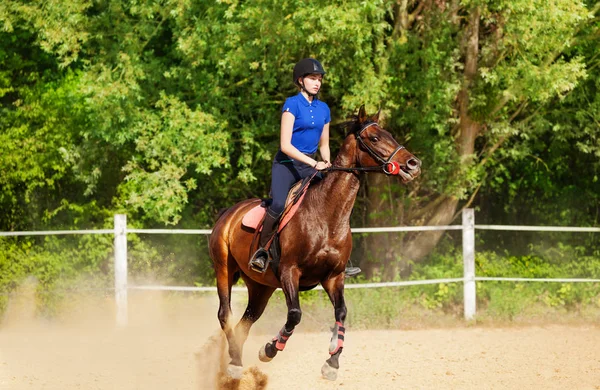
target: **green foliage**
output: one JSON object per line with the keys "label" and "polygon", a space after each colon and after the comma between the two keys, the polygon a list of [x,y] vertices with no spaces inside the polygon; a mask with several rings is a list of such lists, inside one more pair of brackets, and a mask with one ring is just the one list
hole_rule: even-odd
{"label": "green foliage", "polygon": [[[312,2],[300,8],[294,3],[269,1],[200,3],[163,0],[138,3],[74,1],[44,4],[7,1],[0,18],[3,24],[2,52],[8,66],[0,78],[3,97],[4,171],[20,173],[2,178],[2,203],[14,210],[40,200],[36,216],[50,212],[63,200],[84,205],[96,198],[102,208],[124,210],[146,221],[174,225],[191,210],[198,223],[208,225],[218,209],[250,195],[267,195],[268,161],[277,147],[278,111],[285,97],[294,92],[290,77],[292,65],[303,56],[318,56],[328,69],[323,98],[328,101],[338,121],[364,103],[371,109],[382,106],[392,129],[411,139],[411,147],[427,164],[421,183],[422,195],[442,194],[465,199],[488,177],[494,182],[506,164],[465,164],[456,146],[458,117],[455,102],[464,85],[464,42],[469,32],[469,15],[480,12],[478,71],[469,87],[471,116],[481,124],[483,138],[475,153],[488,161],[495,154],[519,161],[528,155],[528,144],[547,131],[547,127],[531,126],[528,117],[546,118],[539,113],[558,97],[564,99],[589,74],[585,63],[594,63],[592,38],[573,47],[582,32],[595,33],[590,12],[583,3],[564,0],[542,1],[463,1],[458,8],[439,5],[425,8],[419,18],[406,21],[398,5],[378,0],[363,2]],[[585,154],[595,150],[594,125],[573,136]],[[585,121],[585,111],[593,113],[594,102],[587,102],[575,117]],[[495,150],[494,144],[512,138],[510,149]],[[553,127],[557,135],[573,134],[569,127]],[[72,194],[57,190],[57,186],[73,188]],[[3,226],[10,226],[20,219],[15,216]],[[596,98],[590,89],[581,96]],[[417,1],[408,8],[420,9]]]}
{"label": "green foliage", "polygon": [[477,286],[477,293],[484,296],[477,301],[484,303],[489,314],[488,315],[494,318],[504,319],[512,321],[522,315],[528,306],[537,300],[535,294],[531,288],[526,288],[526,284],[515,284],[514,286],[502,285],[497,283],[491,282],[489,286],[480,282]]}
{"label": "green foliage", "polygon": [[224,131],[226,124],[215,123],[213,116],[192,110],[175,98],[162,95],[156,106],[160,111],[156,113],[149,112],[144,119],[133,126],[132,130],[136,135],[136,155],[123,168],[127,175],[121,189],[126,204],[134,208],[141,208],[144,212],[144,218],[171,223],[177,223],[188,199],[187,194],[197,188],[197,180],[191,176],[185,181],[186,167],[193,167],[196,174],[210,174],[213,167],[227,166],[228,162],[225,156],[228,146],[228,136]]}
{"label": "green foliage", "polygon": [[[550,307],[571,310],[577,310],[583,306],[597,305],[600,292],[596,283],[568,283],[530,282],[524,283],[502,282],[480,282],[477,289],[478,299],[483,305],[487,305],[492,315],[504,315],[510,319],[523,312],[529,304],[538,303]],[[598,279],[600,275],[600,258],[588,256],[571,256],[572,252],[570,247],[562,247],[560,258],[547,254],[543,257],[536,255],[514,256],[502,256],[489,252],[480,253],[476,257],[476,275],[481,276],[492,276],[561,279],[569,278]]]}
{"label": "green foliage", "polygon": [[[432,266],[427,265],[421,266],[415,265],[411,275],[411,279],[419,280],[457,278],[462,276],[462,264],[459,253],[451,253],[445,254],[440,254],[436,253],[432,255],[431,262]],[[447,312],[455,310],[456,306],[462,304],[462,286],[457,283],[446,284],[446,283],[435,285],[426,285],[422,286],[422,296],[416,297],[421,306],[430,309],[442,309]]]}

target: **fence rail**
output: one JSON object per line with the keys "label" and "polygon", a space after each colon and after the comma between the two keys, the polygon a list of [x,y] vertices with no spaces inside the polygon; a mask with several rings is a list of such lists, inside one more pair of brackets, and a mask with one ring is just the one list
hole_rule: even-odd
{"label": "fence rail", "polygon": [[502,225],[475,225],[475,228],[481,230],[488,230],[521,231],[531,231],[554,232],[600,232],[600,228],[592,227],[571,227],[549,226],[524,226]]}
{"label": "fence rail", "polygon": [[0,237],[5,236],[36,236],[59,235],[74,235],[97,234],[113,234],[115,230],[111,229],[99,229],[97,230],[70,230],[48,231],[27,231],[5,232],[0,232]]}
{"label": "fence rail", "polygon": [[[588,232],[595,233],[600,232],[600,227],[525,226],[501,225],[475,225],[474,209],[463,209],[461,225],[363,228],[351,228],[352,233],[376,233],[430,231],[462,230],[463,258],[463,278],[453,278],[376,283],[347,284],[346,289],[393,287],[448,283],[463,283],[464,316],[468,321],[476,315],[476,282],[495,281],[522,282],[552,282],[567,283],[600,282],[600,279],[564,278],[551,279],[547,278],[493,277],[476,277],[475,272],[475,230],[533,231],[550,232]],[[127,233],[146,234],[176,234],[207,235],[211,233],[211,229],[143,229],[127,228],[126,215],[119,214],[114,216],[114,229],[37,231],[25,232],[0,232],[0,237],[21,236],[90,234],[114,234],[114,266],[115,272],[114,283],[115,299],[117,308],[116,315],[116,321],[118,325],[126,325],[128,321],[128,303],[127,294],[128,290],[148,290],[206,292],[216,291],[215,287],[168,286],[152,285],[134,285],[128,284],[127,256]],[[246,291],[245,287],[233,287],[232,291]],[[317,289],[323,289],[320,285]]]}

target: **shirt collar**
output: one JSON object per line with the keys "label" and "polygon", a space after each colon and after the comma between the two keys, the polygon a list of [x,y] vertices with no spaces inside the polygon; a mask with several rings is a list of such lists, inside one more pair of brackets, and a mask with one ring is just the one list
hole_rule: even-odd
{"label": "shirt collar", "polygon": [[[311,104],[301,92],[299,92],[297,96],[298,96],[299,100],[303,103],[303,105],[307,107],[311,106]],[[313,98],[312,105],[313,107],[317,106],[317,105],[319,101],[317,98]]]}

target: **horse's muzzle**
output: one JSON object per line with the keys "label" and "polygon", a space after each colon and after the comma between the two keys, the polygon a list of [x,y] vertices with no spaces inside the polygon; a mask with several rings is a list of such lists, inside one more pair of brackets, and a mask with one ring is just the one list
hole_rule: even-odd
{"label": "horse's muzzle", "polygon": [[406,164],[400,167],[400,171],[399,174],[402,178],[404,182],[411,181],[420,175],[421,171],[420,166],[421,166],[421,162],[418,158],[414,157],[407,160]]}

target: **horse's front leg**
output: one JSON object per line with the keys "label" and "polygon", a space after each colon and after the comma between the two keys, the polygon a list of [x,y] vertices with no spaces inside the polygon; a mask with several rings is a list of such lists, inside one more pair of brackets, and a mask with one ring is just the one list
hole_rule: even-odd
{"label": "horse's front leg", "polygon": [[272,340],[259,350],[259,359],[264,362],[268,362],[272,360],[278,352],[283,350],[289,338],[292,334],[296,326],[300,323],[302,314],[299,301],[299,286],[300,272],[295,268],[282,270],[280,278],[282,285],[282,289],[285,295],[288,310],[287,321],[283,327],[279,332]]}
{"label": "horse's front leg", "polygon": [[345,333],[344,323],[347,313],[344,297],[344,273],[322,283],[324,289],[327,293],[334,307],[335,315],[335,323],[329,349],[330,357],[323,365],[321,370],[323,378],[330,380],[336,380],[339,367],[339,357],[343,349]]}

